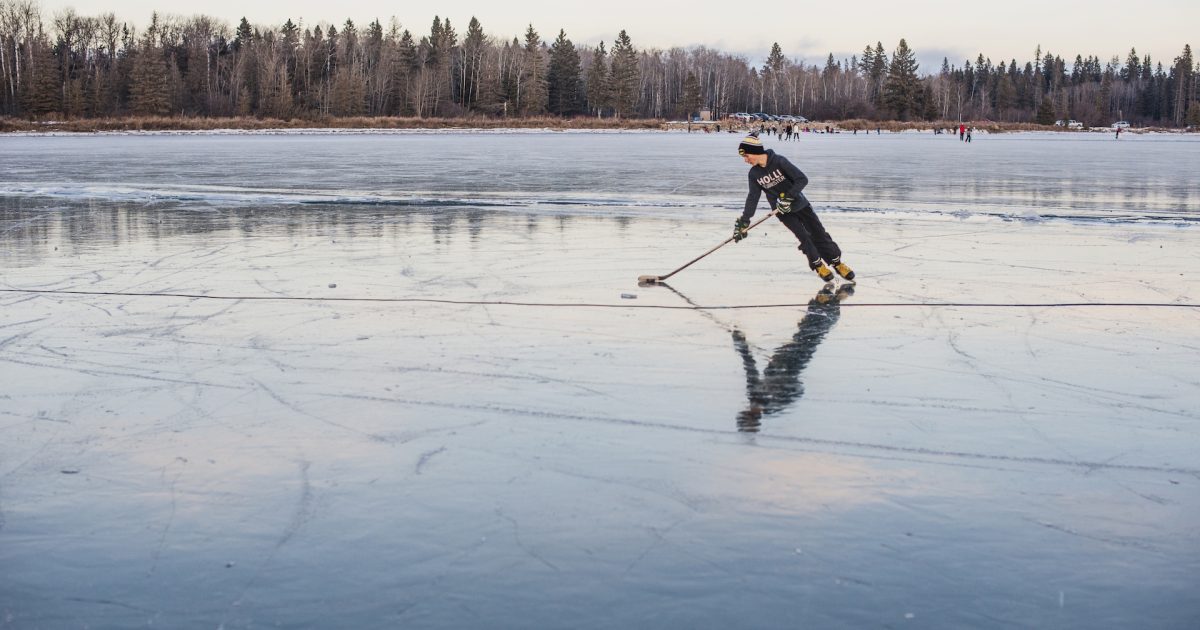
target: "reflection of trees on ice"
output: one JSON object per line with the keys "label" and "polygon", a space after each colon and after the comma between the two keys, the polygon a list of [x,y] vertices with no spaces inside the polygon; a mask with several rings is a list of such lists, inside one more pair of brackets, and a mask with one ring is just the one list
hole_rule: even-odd
{"label": "reflection of trees on ice", "polygon": [[801,374],[808,365],[820,343],[837,322],[840,315],[840,301],[854,294],[854,285],[842,285],[835,291],[832,285],[827,284],[810,300],[805,315],[798,324],[798,329],[790,341],[776,350],[760,374],[754,357],[743,333],[735,328],[731,330],[734,346],[742,359],[746,375],[746,393],[749,406],[737,414],[737,425],[740,432],[758,432],[762,416],[778,413],[803,396],[804,390]]}

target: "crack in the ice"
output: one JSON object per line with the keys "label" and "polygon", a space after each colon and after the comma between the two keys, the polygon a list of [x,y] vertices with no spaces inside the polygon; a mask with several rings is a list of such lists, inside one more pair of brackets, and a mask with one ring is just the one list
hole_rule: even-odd
{"label": "crack in the ice", "polygon": [[961,348],[958,343],[959,333],[954,328],[947,326],[947,342],[954,351],[962,357],[967,364],[975,373],[1000,391],[1001,395],[1008,401],[1009,407],[1014,413],[1016,418],[1021,422],[1044,443],[1064,456],[1071,462],[1078,459],[1065,447],[1049,437],[1029,418],[1025,411],[1018,406],[1016,398],[1011,389],[1002,383],[999,376],[985,371],[977,358]]}
{"label": "crack in the ice", "polygon": [[281,396],[257,378],[250,378],[256,385],[271,398],[285,407],[301,415],[331,426],[380,442],[388,443],[393,441],[386,436],[362,431],[353,427],[330,420],[312,413],[292,403]]}
{"label": "crack in the ice", "polygon": [[445,451],[447,449],[443,446],[431,451],[426,452],[421,455],[415,467],[414,472],[417,475],[421,475],[424,467],[432,457]]}
{"label": "crack in the ice", "polygon": [[630,561],[622,573],[622,575],[627,575],[648,555],[654,550],[663,545],[667,544],[667,540],[665,534],[669,533],[678,526],[683,523],[687,519],[680,519],[665,528],[661,529],[654,527],[647,528],[654,536],[654,540],[641,551],[637,557]]}
{"label": "crack in the ice", "polygon": [[[875,443],[759,433],[758,439],[911,454],[985,461],[995,461],[1068,467],[1072,468],[1124,470],[1138,472],[1170,472],[1200,477],[1200,468],[1127,464],[1107,464],[1100,462],[1028,456],[978,453]],[[422,400],[336,392],[317,392],[324,397],[363,400],[424,407],[506,414],[517,417],[593,422],[728,437],[738,436],[738,432],[615,417],[606,417],[497,406]]]}
{"label": "crack in the ice", "polygon": [[[312,517],[313,492],[308,473],[310,462],[306,461],[299,461],[300,481],[300,493],[290,520],[277,540],[264,559],[259,565],[226,611],[225,616],[227,620],[230,609],[240,606],[246,595],[257,583],[266,570],[273,562],[279,550],[287,544]],[[225,618],[219,626],[224,627]]]}
{"label": "crack in the ice", "polygon": [[[167,521],[160,533],[158,543],[152,555],[152,563],[147,575],[153,575],[157,567],[158,561],[165,546],[169,532],[173,524],[177,508],[176,485],[183,472],[181,469],[175,475],[168,485],[170,493],[170,509],[168,514]],[[165,477],[168,466],[164,466],[162,470],[162,476]],[[176,458],[175,462],[186,461],[181,458]]]}
{"label": "crack in the ice", "polygon": [[63,370],[91,376],[116,376],[162,382],[230,389],[245,389],[239,386],[170,378],[112,370],[88,369],[75,368],[68,366],[0,357],[0,361],[21,365]]}
{"label": "crack in the ice", "polygon": [[493,372],[458,370],[427,366],[397,366],[388,368],[389,371],[403,373],[417,373],[442,374],[460,376],[481,377],[502,380],[514,380],[541,384],[550,383],[565,385],[589,393],[608,398],[616,398],[611,394],[584,385],[575,380],[557,378],[535,374],[517,374],[510,372]]}
{"label": "crack in the ice", "polygon": [[0,324],[0,329],[40,322],[51,318],[47,316],[33,319],[16,322],[12,322]]}
{"label": "crack in the ice", "polygon": [[64,597],[64,601],[92,604],[99,604],[119,607],[143,613],[156,614],[160,612],[155,610],[118,601],[107,599],[84,598],[78,597]]}
{"label": "crack in the ice", "polygon": [[1069,527],[1027,517],[1023,519],[1049,529],[1077,537],[1083,538],[1117,546],[1133,548],[1149,551],[1155,551],[1156,547],[1143,541],[1137,540],[1125,540],[1087,534],[1080,532]]}
{"label": "crack in the ice", "polygon": [[561,572],[558,566],[547,560],[537,552],[525,544],[521,538],[520,527],[517,521],[506,513],[500,508],[496,508],[495,512],[497,516],[507,521],[511,524],[513,537],[518,547],[528,555],[547,567],[556,572]]}

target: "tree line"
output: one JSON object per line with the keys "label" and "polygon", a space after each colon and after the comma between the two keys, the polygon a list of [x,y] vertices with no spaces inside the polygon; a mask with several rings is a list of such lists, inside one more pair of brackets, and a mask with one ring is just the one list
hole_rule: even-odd
{"label": "tree line", "polygon": [[1100,126],[1122,117],[1137,124],[1171,126],[1200,125],[1197,66],[1189,45],[1167,65],[1131,50],[1125,59],[1076,55],[1072,63],[1039,47],[1030,61],[993,61],[983,55],[956,65],[945,58],[939,71],[923,73],[904,38],[889,53],[879,41],[846,60],[829,55],[822,66],[791,59],[774,43],[763,65],[706,47],[637,49],[625,30],[593,47],[575,45],[562,29],[549,41],[532,25],[512,40],[488,34],[474,17],[462,32],[448,19],[434,17],[428,32],[415,33],[397,22],[303,26],[288,19],[279,25],[252,25],[244,17],[236,27],[210,16],[164,17],[156,14],[142,31],[111,13],[85,17],[68,8],[47,20],[34,0],[0,0],[0,114],[36,118],[87,118],[158,115],[306,118],[356,116],[489,117],[586,116],[625,118],[674,118],[708,110],[718,117],[739,111],[800,114],[814,119],[927,120],[985,120],[1050,124],[1065,117]]}

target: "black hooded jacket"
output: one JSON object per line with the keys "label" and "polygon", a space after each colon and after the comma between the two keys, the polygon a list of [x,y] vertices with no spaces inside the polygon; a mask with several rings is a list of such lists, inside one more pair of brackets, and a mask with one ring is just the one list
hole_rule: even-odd
{"label": "black hooded jacket", "polygon": [[766,150],[767,160],[765,167],[751,166],[748,176],[749,182],[749,192],[742,217],[747,220],[754,215],[762,192],[766,192],[769,204],[773,210],[780,194],[784,193],[793,200],[793,208],[798,210],[811,205],[802,192],[809,180],[806,175],[787,159],[771,150]]}

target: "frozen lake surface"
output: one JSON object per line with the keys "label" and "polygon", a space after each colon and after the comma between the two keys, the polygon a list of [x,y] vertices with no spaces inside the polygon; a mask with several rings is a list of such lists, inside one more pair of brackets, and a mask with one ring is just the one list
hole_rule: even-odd
{"label": "frozen lake surface", "polygon": [[860,280],[827,288],[804,267],[793,237],[772,221],[657,287],[637,287],[637,275],[666,273],[726,238],[745,194],[745,171],[731,134],[442,134],[0,137],[0,619],[0,627],[433,627],[1196,628],[1200,621],[1200,251],[1200,139],[1185,136],[979,135],[971,145],[933,134],[811,135],[792,143],[770,142],[811,177],[808,193]]}

